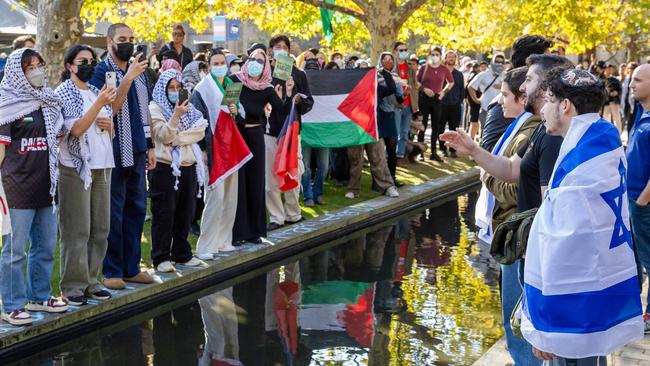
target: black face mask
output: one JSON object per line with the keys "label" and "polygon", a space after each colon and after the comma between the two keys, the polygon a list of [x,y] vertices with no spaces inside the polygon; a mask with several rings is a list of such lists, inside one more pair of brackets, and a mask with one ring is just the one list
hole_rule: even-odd
{"label": "black face mask", "polygon": [[95,65],[78,65],[77,67],[77,71],[75,74],[79,80],[83,82],[87,82],[90,80],[94,73]]}
{"label": "black face mask", "polygon": [[121,60],[124,61],[129,61],[132,56],[133,56],[134,48],[134,44],[129,42],[123,42],[125,43],[120,43],[113,47],[113,51],[116,57]]}
{"label": "black face mask", "polygon": [[317,60],[310,59],[305,62],[304,70],[320,70],[320,65],[319,65]]}

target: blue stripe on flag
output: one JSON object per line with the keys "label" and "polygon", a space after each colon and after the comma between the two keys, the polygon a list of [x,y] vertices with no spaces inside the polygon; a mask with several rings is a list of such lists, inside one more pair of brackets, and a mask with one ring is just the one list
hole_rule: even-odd
{"label": "blue stripe on flag", "polygon": [[622,146],[620,136],[616,128],[610,123],[601,118],[601,119],[590,126],[578,142],[576,146],[567,154],[559,165],[554,174],[551,188],[555,188],[559,187],[563,179],[573,170],[583,163],[597,156],[616,149]]}
{"label": "blue stripe on flag", "polygon": [[536,330],[547,332],[562,333],[575,333],[580,334],[604,331],[637,316],[641,316],[641,303],[638,279],[634,276],[627,280],[600,291],[586,292],[570,294],[544,296],[540,290],[526,283],[524,309]]}

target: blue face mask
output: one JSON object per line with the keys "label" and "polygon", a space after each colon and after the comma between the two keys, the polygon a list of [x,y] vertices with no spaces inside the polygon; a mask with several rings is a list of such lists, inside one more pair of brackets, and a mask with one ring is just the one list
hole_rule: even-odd
{"label": "blue face mask", "polygon": [[280,56],[280,55],[284,56],[288,56],[288,52],[286,50],[282,49],[275,49],[274,47],[273,51],[273,55],[276,57]]}
{"label": "blue face mask", "polygon": [[176,104],[179,98],[179,92],[177,91],[169,91],[167,95],[169,100],[172,104]]}
{"label": "blue face mask", "polygon": [[218,66],[212,66],[210,70],[211,74],[215,77],[219,78],[224,77],[227,73],[228,69],[226,65],[222,65]]}
{"label": "blue face mask", "polygon": [[406,60],[408,56],[408,51],[402,51],[404,52],[399,52],[399,58],[402,60]]}
{"label": "blue face mask", "polygon": [[263,70],[264,66],[257,62],[249,62],[248,65],[248,73],[250,77],[256,77],[261,75]]}

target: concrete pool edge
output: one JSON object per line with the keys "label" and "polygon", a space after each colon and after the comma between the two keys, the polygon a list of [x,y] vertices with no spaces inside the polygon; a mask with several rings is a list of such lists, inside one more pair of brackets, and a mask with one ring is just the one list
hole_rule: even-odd
{"label": "concrete pool edge", "polygon": [[234,277],[254,269],[339,238],[391,218],[478,186],[479,169],[473,168],[466,171],[433,180],[400,190],[400,198],[380,197],[353,205],[292,226],[273,231],[268,238],[275,245],[249,245],[210,262],[210,266],[199,270],[183,269],[177,274],[161,276],[163,282],[149,285],[132,285],[130,290],[115,292],[114,298],[96,305],[86,306],[59,316],[50,316],[26,328],[6,328],[0,335],[0,360],[19,358],[65,340],[109,324],[114,323],[152,308],[159,304],[187,295],[200,289]]}

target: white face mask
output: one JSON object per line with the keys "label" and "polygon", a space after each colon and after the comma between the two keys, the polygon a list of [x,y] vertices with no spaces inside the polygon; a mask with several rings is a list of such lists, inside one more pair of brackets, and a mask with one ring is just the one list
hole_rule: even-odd
{"label": "white face mask", "polygon": [[431,62],[434,64],[440,63],[441,59],[440,56],[431,56]]}
{"label": "white face mask", "polygon": [[230,72],[233,73],[239,72],[241,69],[239,65],[234,65],[230,67]]}
{"label": "white face mask", "polygon": [[273,56],[276,57],[280,56],[280,55],[284,56],[288,56],[288,52],[285,50],[281,48],[273,48]]}
{"label": "white face mask", "polygon": [[43,87],[45,85],[46,79],[46,75],[44,70],[40,67],[39,67],[30,72],[26,77],[28,81],[35,89],[39,89]]}

